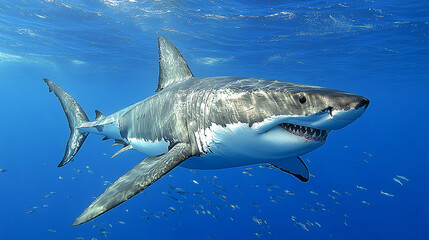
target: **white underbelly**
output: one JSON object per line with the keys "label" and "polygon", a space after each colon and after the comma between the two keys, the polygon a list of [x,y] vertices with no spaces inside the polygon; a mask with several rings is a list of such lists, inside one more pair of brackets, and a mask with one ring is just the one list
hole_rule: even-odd
{"label": "white underbelly", "polygon": [[249,165],[253,164],[274,162],[303,155],[323,145],[323,142],[319,142],[311,141],[288,132],[279,126],[273,128],[265,132],[261,133],[250,127],[244,123],[237,123],[228,125],[224,127],[213,124],[211,127],[195,133],[197,140],[199,149],[203,154],[198,157],[192,157],[185,161],[181,166],[194,169],[218,169]]}
{"label": "white underbelly", "polygon": [[156,140],[154,141],[137,138],[127,138],[128,142],[131,144],[134,149],[148,156],[156,156],[164,153],[168,151],[169,142],[167,142],[163,140]]}

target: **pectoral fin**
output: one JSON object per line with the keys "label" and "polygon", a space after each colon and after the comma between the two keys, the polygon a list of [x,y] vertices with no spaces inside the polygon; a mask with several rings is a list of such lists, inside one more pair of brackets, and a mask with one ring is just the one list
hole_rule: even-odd
{"label": "pectoral fin", "polygon": [[127,173],[121,177],[114,183],[101,195],[77,218],[73,224],[73,226],[79,225],[91,220],[115,207],[131,198],[148,187],[189,157],[191,156],[191,149],[189,145],[185,143],[178,143],[166,153],[159,156],[146,158]]}
{"label": "pectoral fin", "polygon": [[299,156],[296,158],[292,158],[276,162],[271,163],[267,163],[275,167],[284,172],[286,172],[292,175],[297,178],[303,182],[307,182],[309,179],[309,172],[307,167]]}

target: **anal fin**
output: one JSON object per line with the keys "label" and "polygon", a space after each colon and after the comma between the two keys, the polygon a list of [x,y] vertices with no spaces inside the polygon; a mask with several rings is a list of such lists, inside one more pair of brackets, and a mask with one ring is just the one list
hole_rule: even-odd
{"label": "anal fin", "polygon": [[286,159],[284,160],[271,163],[267,163],[270,165],[277,168],[282,171],[290,174],[297,178],[301,181],[306,183],[309,179],[309,172],[307,167],[300,157],[296,157],[298,158],[294,158]]}
{"label": "anal fin", "polygon": [[106,212],[131,198],[151,185],[177,166],[191,156],[191,147],[185,143],[178,143],[166,153],[162,155],[147,158],[134,167],[134,168],[120,178],[114,183],[101,195],[77,218],[73,224],[75,226],[85,223]]}

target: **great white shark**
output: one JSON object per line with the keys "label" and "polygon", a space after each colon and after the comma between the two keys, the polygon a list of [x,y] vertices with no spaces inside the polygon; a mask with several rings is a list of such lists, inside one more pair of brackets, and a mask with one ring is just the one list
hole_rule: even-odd
{"label": "great white shark", "polygon": [[304,182],[309,180],[309,171],[299,156],[310,152],[322,146],[330,132],[345,127],[360,117],[368,107],[369,100],[361,96],[349,93],[321,87],[267,79],[240,77],[218,77],[198,78],[194,76],[182,55],[172,43],[163,37],[158,37],[159,55],[159,80],[156,94],[110,115],[106,116],[96,110],[96,118],[91,122],[81,107],[74,98],[53,82],[45,78],[45,82],[58,98],[67,117],[71,132],[64,155],[58,167],[62,167],[72,160],[79,150],[89,133],[93,133],[104,136],[103,140],[114,139],[116,145],[124,145],[113,157],[128,150],[135,150],[149,156],[108,187],[75,221],[72,226],[79,225],[91,220],[126,201],[148,187],[177,166],[195,169],[220,169],[255,164],[266,163],[292,175]]}

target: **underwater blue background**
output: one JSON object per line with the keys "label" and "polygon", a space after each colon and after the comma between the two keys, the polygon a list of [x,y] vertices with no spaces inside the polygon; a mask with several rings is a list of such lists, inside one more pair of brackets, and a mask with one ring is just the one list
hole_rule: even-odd
{"label": "underwater blue background", "polygon": [[[0,134],[0,239],[310,239],[429,239],[429,189],[427,176],[429,172],[427,126],[429,115],[429,1],[416,1],[268,1],[136,1],[88,0],[0,1]],[[108,185],[146,157],[138,152],[129,152],[110,158],[119,147],[111,147],[112,141],[101,142],[101,136],[90,135],[73,162],[62,168],[56,167],[61,159],[69,134],[68,124],[59,103],[42,80],[44,76],[57,83],[77,100],[92,120],[95,116],[94,109],[109,114],[154,94],[158,76],[157,36],[163,36],[176,45],[197,77],[222,76],[243,76],[275,79],[327,87],[355,93],[369,98],[372,102],[365,114],[350,126],[331,133],[323,147],[303,157],[313,177],[305,184],[286,174],[260,165],[209,171],[193,171],[179,167],[137,196],[93,221],[77,227],[70,227],[73,221]],[[403,186],[393,180],[398,174],[410,180],[399,179]],[[179,195],[178,188],[188,193]],[[383,195],[381,191],[389,193],[394,197]]]}

